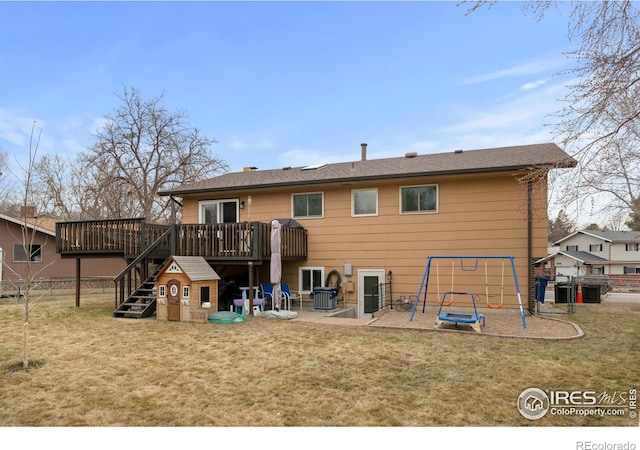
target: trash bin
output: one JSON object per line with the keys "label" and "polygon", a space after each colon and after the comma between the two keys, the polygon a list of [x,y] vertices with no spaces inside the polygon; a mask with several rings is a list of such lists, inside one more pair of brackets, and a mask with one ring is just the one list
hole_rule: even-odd
{"label": "trash bin", "polygon": [[601,303],[601,287],[598,285],[586,285],[582,284],[583,303]]}
{"label": "trash bin", "polygon": [[314,309],[323,310],[329,310],[336,309],[337,289],[335,288],[328,288],[318,287],[313,289],[313,292],[309,295],[313,300],[314,305]]}
{"label": "trash bin", "polygon": [[548,279],[545,277],[537,277],[535,280],[535,298],[542,303],[544,303],[545,299],[545,294],[548,283]]}
{"label": "trash bin", "polygon": [[555,288],[555,304],[562,303],[575,303],[575,291],[571,283],[563,282],[565,283],[556,283]]}

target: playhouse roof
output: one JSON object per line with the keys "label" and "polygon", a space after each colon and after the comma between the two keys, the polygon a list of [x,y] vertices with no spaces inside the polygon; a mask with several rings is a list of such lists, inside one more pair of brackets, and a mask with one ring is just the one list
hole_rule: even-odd
{"label": "playhouse roof", "polygon": [[164,273],[174,262],[184,274],[188,276],[190,280],[194,281],[213,280],[220,280],[220,277],[207,262],[203,257],[195,256],[171,256],[165,263],[159,272],[160,273]]}

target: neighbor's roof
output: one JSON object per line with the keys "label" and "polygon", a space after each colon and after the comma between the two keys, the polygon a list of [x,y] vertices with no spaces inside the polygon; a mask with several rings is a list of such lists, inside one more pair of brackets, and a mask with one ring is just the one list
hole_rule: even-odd
{"label": "neighbor's roof", "polygon": [[189,256],[172,256],[165,264],[161,271],[167,270],[166,269],[173,260],[180,268],[192,281],[215,280],[220,280],[220,276],[215,271],[207,262],[203,257]]}
{"label": "neighbor's roof", "polygon": [[4,220],[15,224],[19,226],[27,225],[26,227],[36,231],[55,237],[56,235],[55,231],[42,226],[37,223],[35,224],[28,221],[33,219],[27,219],[26,224],[24,219],[20,219],[9,216],[0,213],[0,220]]}
{"label": "neighbor's roof", "polygon": [[596,264],[601,263],[609,261],[608,260],[599,256],[590,253],[585,251],[563,250],[549,255],[534,262],[541,263],[554,258],[559,255],[563,255],[570,258],[578,261],[584,264]]}
{"label": "neighbor's roof", "polygon": [[610,231],[588,230],[579,230],[555,242],[554,241],[554,246],[579,234],[591,236],[609,243],[625,243],[640,242],[640,231]]}
{"label": "neighbor's roof", "polygon": [[176,195],[208,192],[292,186],[386,179],[408,178],[426,176],[481,173],[501,171],[513,171],[533,167],[572,167],[576,164],[575,160],[553,143],[539,144],[507,147],[420,155],[411,154],[401,157],[338,163],[315,166],[276,169],[270,170],[257,170],[229,173],[213,178],[163,191],[159,195]]}

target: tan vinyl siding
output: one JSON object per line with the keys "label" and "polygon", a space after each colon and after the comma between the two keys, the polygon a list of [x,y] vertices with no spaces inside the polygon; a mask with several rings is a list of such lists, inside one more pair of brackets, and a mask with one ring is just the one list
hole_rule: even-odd
{"label": "tan vinyl siding", "polygon": [[[353,282],[357,293],[357,270],[363,268],[393,270],[393,296],[417,294],[428,256],[443,255],[506,255],[515,257],[521,292],[526,302],[528,285],[527,252],[527,185],[508,174],[486,174],[484,175],[415,178],[405,181],[368,182],[263,191],[247,192],[238,196],[246,203],[239,220],[264,221],[292,217],[291,195],[295,193],[322,192],[324,196],[324,218],[296,218],[298,222],[308,230],[309,258],[304,262],[286,262],[283,269],[283,279],[297,288],[298,266],[325,268],[325,275],[334,268],[343,273],[345,263],[352,264],[354,276],[344,280]],[[406,186],[434,185],[438,186],[438,212],[400,214],[400,188]],[[547,184],[539,183],[534,187],[533,256],[546,256],[547,240],[546,190],[539,187]],[[378,194],[378,216],[351,217],[352,190],[376,187]],[[197,222],[197,198],[184,199],[184,222],[189,223]],[[268,281],[268,267],[259,268],[261,281]],[[505,299],[505,306],[517,307],[517,298]],[[349,301],[356,302],[356,292],[350,294]],[[201,195],[198,199],[212,199],[216,197]],[[250,210],[247,202],[250,194],[252,199]]]}

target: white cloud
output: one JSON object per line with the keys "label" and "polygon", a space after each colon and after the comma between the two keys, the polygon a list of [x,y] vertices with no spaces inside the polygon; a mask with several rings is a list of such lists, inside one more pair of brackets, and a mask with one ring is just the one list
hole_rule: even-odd
{"label": "white cloud", "polygon": [[535,89],[546,84],[548,80],[542,79],[531,82],[526,83],[520,87],[520,90],[528,90]]}
{"label": "white cloud", "polygon": [[505,78],[523,76],[529,76],[542,73],[557,73],[563,66],[567,65],[567,59],[563,56],[553,56],[551,57],[542,57],[510,67],[483,74],[474,76],[461,80],[461,84],[468,85],[486,82]]}

